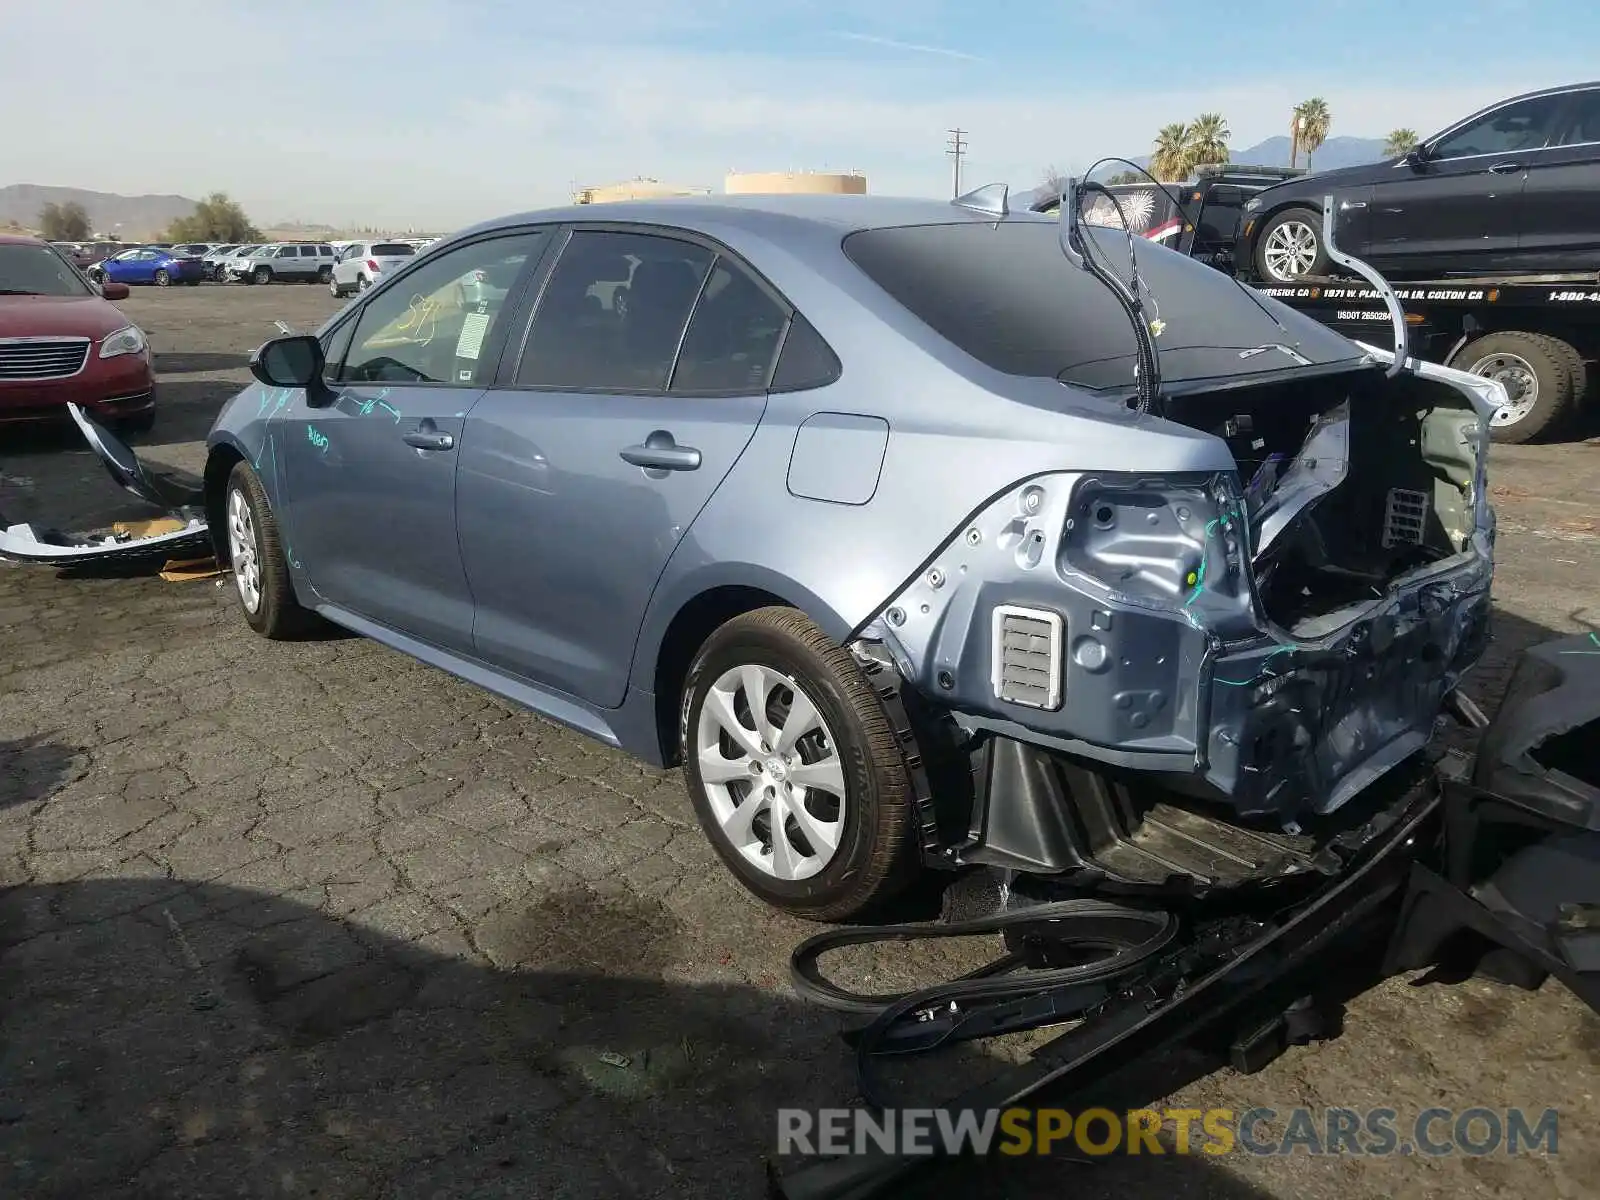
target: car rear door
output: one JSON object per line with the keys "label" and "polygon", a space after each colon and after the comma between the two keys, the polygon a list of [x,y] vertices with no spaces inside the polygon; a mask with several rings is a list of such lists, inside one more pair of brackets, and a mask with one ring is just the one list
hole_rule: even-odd
{"label": "car rear door", "polygon": [[1400,160],[1373,189],[1369,222],[1371,234],[1367,252],[1375,265],[1426,271],[1484,271],[1513,269],[1516,262],[1527,171],[1533,154],[1543,148],[1551,135],[1560,100],[1558,96],[1538,96],[1504,104],[1429,141],[1420,160]]}
{"label": "car rear door", "polygon": [[1600,269],[1600,87],[1589,87],[1568,93],[1548,147],[1529,156],[1518,250],[1518,268],[1533,271],[1592,271]]}
{"label": "car rear door", "polygon": [[458,487],[458,526],[466,569],[477,607],[474,636],[478,657],[531,682],[607,708],[623,702],[639,627],[658,579],[682,538],[750,441],[763,413],[773,360],[788,314],[786,306],[731,256],[686,234],[649,225],[573,229],[543,285],[519,360],[470,412]]}
{"label": "car rear door", "polygon": [[479,238],[452,249],[396,287],[374,289],[360,305],[350,346],[334,379],[335,403],[293,414],[301,420],[282,437],[287,459],[294,552],[318,594],[327,602],[429,644],[462,654],[471,650],[473,608],[457,538],[455,509],[456,475],[466,415],[478,400],[505,336],[498,305],[464,310],[455,301],[458,276],[484,266],[518,277],[538,254],[541,235],[525,232]]}

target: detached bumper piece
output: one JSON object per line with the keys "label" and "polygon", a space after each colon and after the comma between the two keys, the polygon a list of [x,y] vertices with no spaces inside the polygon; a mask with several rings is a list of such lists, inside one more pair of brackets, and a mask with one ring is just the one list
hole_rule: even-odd
{"label": "detached bumper piece", "polygon": [[168,512],[168,519],[126,527],[72,534],[20,524],[0,529],[0,558],[21,562],[71,566],[94,562],[127,562],[159,557],[182,559],[210,553],[211,543],[203,508],[203,489],[200,481],[146,467],[130,447],[76,405],[67,406],[73,418],[117,486],[146,504]]}
{"label": "detached bumper piece", "polygon": [[1397,971],[1432,966],[1439,977],[1477,973],[1532,990],[1552,975],[1593,1008],[1600,1010],[1600,761],[1593,749],[1600,737],[1600,636],[1585,634],[1545,643],[1525,651],[1513,674],[1499,713],[1484,733],[1471,778],[1444,782],[1444,853],[1439,864],[1416,863],[1406,909],[1390,949],[1390,968]]}

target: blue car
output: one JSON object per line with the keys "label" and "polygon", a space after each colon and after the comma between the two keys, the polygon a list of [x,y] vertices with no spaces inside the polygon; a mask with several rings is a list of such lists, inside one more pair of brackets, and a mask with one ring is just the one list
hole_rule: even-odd
{"label": "blue car", "polygon": [[203,260],[175,255],[172,251],[150,246],[142,246],[123,251],[96,264],[89,274],[98,281],[113,281],[128,284],[152,284],[165,287],[175,283],[197,285],[203,278]]}

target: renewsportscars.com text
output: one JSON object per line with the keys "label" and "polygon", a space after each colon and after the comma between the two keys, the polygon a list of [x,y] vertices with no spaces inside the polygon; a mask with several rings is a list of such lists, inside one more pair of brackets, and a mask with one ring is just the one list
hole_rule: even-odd
{"label": "renewsportscars.com text", "polygon": [[1428,1108],[1405,1116],[1393,1108],[1257,1109],[1136,1109],[1119,1112],[1097,1107],[1075,1112],[1063,1109],[951,1110],[779,1109],[777,1154],[835,1156],[881,1152],[910,1155],[957,1154],[1047,1155],[1055,1152],[1089,1156],[1192,1154],[1419,1156],[1423,1157],[1557,1154],[1559,1117],[1556,1109]]}

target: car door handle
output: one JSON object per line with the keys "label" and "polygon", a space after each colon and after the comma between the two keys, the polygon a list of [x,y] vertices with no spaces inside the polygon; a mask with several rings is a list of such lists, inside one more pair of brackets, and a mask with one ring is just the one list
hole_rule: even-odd
{"label": "car door handle", "polygon": [[1488,169],[1490,173],[1499,174],[1507,174],[1516,172],[1521,170],[1523,165],[1519,162],[1515,161],[1505,161],[1491,165]]}
{"label": "car door handle", "polygon": [[619,452],[622,459],[631,464],[643,468],[670,471],[687,471],[699,469],[702,459],[701,452],[695,448],[678,445],[669,431],[657,430],[651,433],[643,443],[627,447]]}
{"label": "car door handle", "polygon": [[404,433],[403,439],[406,444],[421,450],[443,451],[452,449],[454,444],[453,436],[447,433],[419,430]]}

